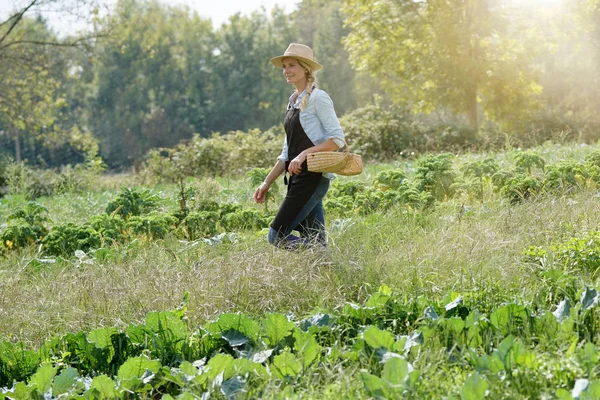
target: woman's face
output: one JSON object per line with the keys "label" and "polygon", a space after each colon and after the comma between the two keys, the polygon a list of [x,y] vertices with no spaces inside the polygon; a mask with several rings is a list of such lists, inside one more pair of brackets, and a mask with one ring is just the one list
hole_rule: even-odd
{"label": "woman's face", "polygon": [[291,84],[295,84],[301,82],[307,78],[307,72],[299,63],[297,59],[293,58],[285,58],[282,60],[283,68],[283,74],[286,79],[287,83]]}

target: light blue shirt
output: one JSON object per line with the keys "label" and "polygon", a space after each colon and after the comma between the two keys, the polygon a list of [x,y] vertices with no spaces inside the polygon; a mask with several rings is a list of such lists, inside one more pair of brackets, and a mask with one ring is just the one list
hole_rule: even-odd
{"label": "light blue shirt", "polygon": [[[325,91],[315,88],[312,92],[310,96],[305,110],[300,112],[300,123],[306,134],[315,146],[332,138],[339,148],[344,146],[345,136],[335,112],[333,103],[330,97]],[[291,95],[288,105],[288,110],[293,107],[298,109],[302,100],[306,94],[306,89],[295,100],[296,94]],[[288,159],[288,153],[287,136],[284,140],[283,149],[278,159],[285,163]],[[336,175],[324,172],[323,176],[331,179]]]}

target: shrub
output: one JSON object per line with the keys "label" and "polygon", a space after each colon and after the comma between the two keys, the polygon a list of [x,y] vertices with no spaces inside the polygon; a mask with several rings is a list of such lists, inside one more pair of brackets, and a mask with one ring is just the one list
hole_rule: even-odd
{"label": "shrub", "polygon": [[403,110],[396,108],[386,108],[379,104],[374,104],[349,112],[339,120],[349,140],[349,144],[352,149],[367,159],[389,160],[398,157],[401,153],[411,149],[419,149],[424,147],[423,139],[416,126]]}
{"label": "shrub", "polygon": [[511,203],[516,203],[528,198],[532,195],[539,193],[542,186],[542,182],[540,179],[524,173],[517,173],[506,179],[501,189],[501,193],[505,198],[509,199]]}
{"label": "shrub", "polygon": [[333,197],[350,196],[353,200],[356,196],[356,194],[362,192],[366,190],[364,183],[357,181],[348,181],[343,183],[336,180],[331,186],[330,190],[328,192],[327,197]]}
{"label": "shrub", "polygon": [[43,223],[49,221],[47,215],[47,209],[39,204],[34,202],[29,202],[23,207],[18,209],[8,216],[7,223],[0,236],[2,241],[2,245],[8,249],[22,248],[38,242],[49,232]]}
{"label": "shrub", "polygon": [[6,170],[8,193],[13,194],[20,194],[31,200],[44,196],[52,196],[56,191],[57,186],[60,179],[57,173],[53,170],[48,169],[44,170],[36,170],[23,163],[11,163],[6,166]]}
{"label": "shrub", "polygon": [[531,262],[542,264],[543,260],[547,258],[549,254],[553,254],[554,263],[558,266],[568,268],[579,268],[590,271],[597,271],[600,267],[600,232],[595,231],[591,231],[578,238],[572,238],[565,242],[551,245],[547,250],[540,247],[530,247],[524,252],[525,260]]}
{"label": "shrub", "polygon": [[184,232],[185,236],[190,240],[194,240],[203,237],[216,235],[217,231],[217,226],[220,219],[220,214],[216,211],[208,211],[191,212],[184,220],[180,227]]}
{"label": "shrub", "polygon": [[134,235],[141,235],[151,239],[161,239],[167,236],[169,232],[174,231],[179,221],[176,217],[171,215],[154,213],[149,215],[133,216],[129,218],[126,224],[126,228]]}
{"label": "shrub", "polygon": [[72,256],[76,250],[80,250],[86,252],[91,249],[99,248],[102,242],[100,233],[90,226],[78,226],[71,223],[66,224],[53,227],[48,234],[42,241],[43,248],[49,255],[62,256]]}
{"label": "shrub", "polygon": [[106,214],[103,214],[92,217],[89,222],[90,226],[100,234],[103,241],[109,240],[118,242],[123,240],[125,238],[126,224],[121,218],[117,218]]}
{"label": "shrub", "polygon": [[270,218],[261,212],[251,209],[247,209],[243,210],[239,210],[235,212],[227,214],[222,218],[221,223],[222,227],[227,231],[246,230],[250,230],[252,229],[257,230],[268,227]]}
{"label": "shrub", "polygon": [[452,197],[454,190],[452,186],[456,178],[456,176],[452,168],[452,163],[454,155],[446,153],[438,155],[428,155],[417,160],[415,174],[416,187],[421,191],[428,191],[436,199],[442,199]]}
{"label": "shrub", "polygon": [[109,203],[106,209],[106,213],[109,215],[115,213],[126,219],[132,216],[139,216],[148,212],[156,207],[159,199],[157,195],[146,189],[141,190],[133,188],[123,188],[117,198]]}
{"label": "shrub", "polygon": [[395,169],[393,170],[383,171],[377,174],[373,182],[374,187],[380,190],[396,190],[402,186],[406,181],[406,175],[404,171],[399,169]]}
{"label": "shrub", "polygon": [[515,157],[515,165],[519,168],[523,169],[527,171],[527,173],[531,175],[533,167],[536,167],[543,171],[545,167],[545,161],[540,154],[532,150],[518,152]]}
{"label": "shrub", "polygon": [[545,188],[557,189],[574,188],[578,188],[585,187],[587,177],[589,176],[588,169],[585,164],[571,160],[563,160],[549,166],[546,170],[543,184]]}

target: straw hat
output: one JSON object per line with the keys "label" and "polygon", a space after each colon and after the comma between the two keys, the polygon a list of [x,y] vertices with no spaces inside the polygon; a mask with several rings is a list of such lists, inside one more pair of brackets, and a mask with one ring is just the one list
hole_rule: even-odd
{"label": "straw hat", "polygon": [[285,58],[295,58],[304,62],[310,66],[314,72],[322,68],[322,66],[314,60],[314,56],[313,52],[311,48],[303,44],[291,43],[288,47],[285,52],[282,56],[275,57],[270,60],[272,64],[280,68],[283,68],[282,61]]}

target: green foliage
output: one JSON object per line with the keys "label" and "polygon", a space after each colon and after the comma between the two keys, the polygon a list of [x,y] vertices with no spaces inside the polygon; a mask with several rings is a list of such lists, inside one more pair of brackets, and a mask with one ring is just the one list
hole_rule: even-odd
{"label": "green foliage", "polygon": [[93,216],[89,221],[89,225],[100,234],[103,240],[110,243],[112,241],[119,242],[125,239],[126,222],[122,219],[111,215],[102,214],[102,215]]}
{"label": "green foliage", "polygon": [[166,214],[152,213],[146,215],[133,216],[128,219],[126,225],[126,229],[130,231],[135,235],[141,235],[151,240],[156,239],[162,239],[172,232],[173,232],[179,222],[179,220],[174,216]]}
{"label": "green foliage", "polygon": [[156,207],[159,199],[151,190],[145,189],[128,188],[124,187],[116,198],[107,205],[106,209],[106,213],[110,215],[117,214],[126,219],[132,216],[138,216],[147,213]]}
{"label": "green foliage", "polygon": [[384,191],[389,190],[396,190],[400,188],[405,183],[407,179],[406,175],[404,171],[399,169],[394,169],[396,170],[383,171],[377,174],[373,182],[373,186],[376,188]]}
{"label": "green foliage", "polygon": [[585,188],[587,182],[587,178],[591,175],[585,164],[570,160],[563,160],[550,165],[546,169],[546,173],[544,179],[544,187],[554,189]]}
{"label": "green foliage", "polygon": [[387,109],[376,103],[350,112],[340,119],[344,131],[348,137],[351,148],[367,159],[389,160],[398,158],[404,151],[407,155],[411,150],[423,148],[422,137],[412,120],[408,118],[403,110],[391,108]]}
{"label": "green foliage", "polygon": [[600,232],[594,231],[590,231],[580,237],[572,238],[565,242],[554,244],[547,248],[537,247],[530,247],[524,253],[526,261],[539,263],[545,265],[551,261],[558,267],[569,268],[579,268],[585,270],[596,272],[600,267]]}
{"label": "green foliage", "polygon": [[518,173],[510,175],[503,183],[501,190],[502,194],[505,198],[509,199],[511,203],[516,203],[524,200],[528,198],[532,195],[538,194],[542,186],[542,181],[538,178],[528,174]]}
{"label": "green foliage", "polygon": [[[522,115],[537,105],[535,96],[543,90],[536,78],[535,55],[540,47],[533,33],[527,36],[518,35],[520,46],[514,46],[515,33],[527,28],[519,26],[523,19],[516,16],[510,18],[508,9],[500,9],[482,1],[472,5],[456,0],[445,2],[384,1],[371,3],[360,0],[347,0],[342,8],[347,17],[346,25],[352,29],[345,41],[352,65],[369,73],[378,80],[396,104],[412,106],[415,112],[429,113],[443,106],[468,115],[472,131],[479,129],[477,110],[480,106],[488,119],[508,124],[517,115]],[[527,26],[529,32],[536,28]],[[381,21],[393,21],[382,25]]]}
{"label": "green foliage", "polygon": [[46,215],[48,211],[46,208],[35,202],[28,202],[25,206],[16,210],[11,214],[7,218],[8,223],[0,233],[0,238],[4,247],[8,249],[15,249],[24,247],[38,242],[49,232],[44,224],[50,220]]}
{"label": "green foliage", "polygon": [[[134,394],[141,397],[158,393],[169,398],[194,389],[209,393],[234,393],[243,389],[263,397],[271,392],[264,386],[276,382],[294,383],[300,387],[308,382],[315,389],[314,376],[330,365],[342,362],[355,372],[360,396],[395,398],[424,398],[451,390],[463,399],[476,399],[507,392],[513,397],[531,396],[537,397],[560,388],[573,386],[577,372],[573,369],[551,375],[544,372],[560,358],[562,366],[576,362],[588,370],[590,380],[597,377],[596,367],[599,352],[595,345],[579,337],[595,322],[589,317],[597,307],[599,295],[596,289],[587,287],[573,303],[564,300],[554,312],[533,310],[528,306],[512,303],[492,306],[477,292],[459,294],[450,291],[443,299],[410,298],[382,286],[362,304],[348,304],[333,315],[317,314],[302,320],[271,312],[259,319],[242,313],[223,313],[196,331],[189,329],[185,316],[187,299],[181,309],[172,311],[147,313],[145,323],[129,325],[124,331],[117,328],[100,328],[86,334],[81,332],[49,339],[38,352],[25,349],[23,344],[0,343],[0,383],[6,387],[5,394],[11,397],[18,394],[41,395],[51,388],[54,395],[115,397]],[[591,393],[596,387],[596,380],[586,385],[576,381],[574,392]],[[433,382],[442,376],[435,371],[441,367],[444,375],[453,370],[453,379]],[[58,353],[62,356],[58,365],[50,363]],[[435,369],[431,369],[431,361],[440,353]],[[88,377],[91,384],[85,386],[80,380]],[[320,389],[330,382],[317,383]],[[564,350],[564,343],[570,344],[569,350]]]}
{"label": "green foliage", "polygon": [[85,225],[79,226],[72,223],[68,223],[63,225],[54,226],[46,236],[42,239],[43,250],[50,255],[71,257],[77,249],[86,252],[91,249],[95,249],[100,247],[102,242],[102,238],[100,233],[91,227]]}
{"label": "green foliage", "polygon": [[536,167],[543,171],[545,167],[545,161],[540,154],[531,150],[519,152],[515,155],[515,165],[519,168],[525,169],[530,176],[533,168]]}
{"label": "green foliage", "polygon": [[[255,189],[264,182],[267,176],[271,169],[265,168],[254,168],[246,173],[246,177],[249,181],[251,189]],[[268,192],[266,193],[264,202],[265,206],[265,212],[268,212],[268,204],[270,200],[278,194],[279,190],[278,184],[275,180],[271,185],[271,186]]]}
{"label": "green foliage", "polygon": [[217,233],[220,216],[217,211],[200,211],[198,212],[191,212],[184,220],[181,226],[185,230],[185,234],[188,239],[193,240],[203,237],[212,236]]}
{"label": "green foliage", "polygon": [[271,217],[263,215],[264,214],[252,209],[245,209],[226,214],[222,217],[221,223],[222,227],[227,231],[256,230],[268,227],[271,219]]}
{"label": "green foliage", "polygon": [[428,191],[435,198],[439,200],[451,197],[453,193],[452,185],[455,181],[456,175],[452,168],[452,164],[454,155],[447,153],[438,155],[429,155],[421,158],[417,161],[415,171],[415,180],[418,188],[422,191]]}

